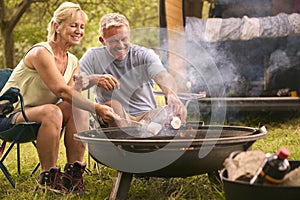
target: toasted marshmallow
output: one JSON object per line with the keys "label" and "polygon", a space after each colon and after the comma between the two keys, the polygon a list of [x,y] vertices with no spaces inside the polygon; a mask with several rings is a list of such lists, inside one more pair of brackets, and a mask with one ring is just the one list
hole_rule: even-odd
{"label": "toasted marshmallow", "polygon": [[181,126],[181,121],[179,117],[175,116],[175,118],[174,116],[171,122],[171,127],[172,125],[173,129],[179,129]]}

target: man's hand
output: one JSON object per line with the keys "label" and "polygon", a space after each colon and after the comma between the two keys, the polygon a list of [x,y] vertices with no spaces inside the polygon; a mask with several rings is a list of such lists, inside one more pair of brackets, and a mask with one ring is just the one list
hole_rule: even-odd
{"label": "man's hand", "polygon": [[167,95],[167,100],[168,108],[171,113],[169,114],[173,117],[175,117],[175,116],[179,117],[183,125],[184,124],[186,123],[187,112],[186,108],[175,93],[172,92]]}
{"label": "man's hand", "polygon": [[83,73],[79,73],[81,74],[77,74],[73,76],[74,82],[75,82],[74,87],[75,90],[80,91],[83,89],[86,89],[88,87],[89,83],[89,79],[87,75]]}
{"label": "man's hand", "polygon": [[[179,117],[183,124],[185,124],[186,123],[187,111],[185,107],[178,97],[176,93],[177,91],[177,85],[173,77],[166,71],[161,71],[156,75],[154,79],[156,83],[157,83],[165,95],[167,99],[168,109],[170,117],[172,118],[176,116]],[[171,119],[170,119],[168,120],[173,120]]]}
{"label": "man's hand", "polygon": [[100,75],[98,78],[97,86],[100,87],[104,88],[106,90],[110,90],[119,89],[120,87],[118,80],[113,76],[109,74],[102,74],[104,75]]}

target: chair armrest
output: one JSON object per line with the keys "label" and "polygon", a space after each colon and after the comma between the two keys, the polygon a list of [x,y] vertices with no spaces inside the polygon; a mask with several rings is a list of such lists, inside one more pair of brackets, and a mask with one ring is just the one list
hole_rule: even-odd
{"label": "chair armrest", "polygon": [[[25,112],[24,101],[23,97],[20,92],[20,90],[19,88],[11,87],[1,96],[0,97],[0,101],[4,100],[8,100],[9,101],[11,105],[6,107],[7,108],[8,108],[18,101],[19,100],[20,100],[21,106],[21,111],[24,118],[26,122],[29,122],[29,120]],[[3,114],[5,115],[11,112],[12,110],[13,109],[8,110],[6,109],[7,111]]]}
{"label": "chair armrest", "polygon": [[20,92],[18,94],[21,105],[21,108],[22,114],[26,122],[30,122],[25,112],[24,101],[23,97]]}
{"label": "chair armrest", "polygon": [[14,107],[13,109],[13,104],[8,100],[0,100],[0,116],[4,116],[9,113],[13,111]]}

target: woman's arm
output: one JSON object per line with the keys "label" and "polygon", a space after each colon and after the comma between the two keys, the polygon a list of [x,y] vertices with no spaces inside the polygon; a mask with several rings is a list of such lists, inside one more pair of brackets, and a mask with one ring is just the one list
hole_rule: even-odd
{"label": "woman's arm", "polygon": [[[24,61],[28,67],[35,69],[37,71],[41,78],[47,86],[56,96],[73,105],[82,109],[86,110],[90,112],[96,113],[104,118],[104,120],[109,121],[114,120],[113,112],[112,108],[104,105],[97,104],[90,100],[84,97],[80,92],[76,91],[73,87],[74,83],[72,79],[68,86],[68,84],[66,84],[62,75],[59,71],[56,65],[54,58],[51,54],[46,48],[42,47],[35,47],[29,51],[27,55],[24,57]],[[79,65],[75,72],[79,73]]]}

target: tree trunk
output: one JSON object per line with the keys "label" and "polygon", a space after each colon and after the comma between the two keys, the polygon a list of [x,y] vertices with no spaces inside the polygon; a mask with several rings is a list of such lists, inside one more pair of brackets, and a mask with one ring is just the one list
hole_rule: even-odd
{"label": "tree trunk", "polygon": [[5,6],[4,0],[0,0],[0,21],[1,35],[3,39],[4,59],[4,67],[7,68],[14,68],[15,66],[15,60],[14,39],[14,34],[13,32],[14,28],[21,18],[22,16],[25,12],[30,6],[32,2],[45,2],[48,0],[23,0],[15,5],[16,6],[11,9],[7,9],[9,8]]}
{"label": "tree trunk", "polygon": [[2,30],[3,49],[4,51],[4,61],[3,59],[4,68],[14,68],[16,63],[15,62],[15,58],[14,41],[14,35],[13,31],[9,30]]}

